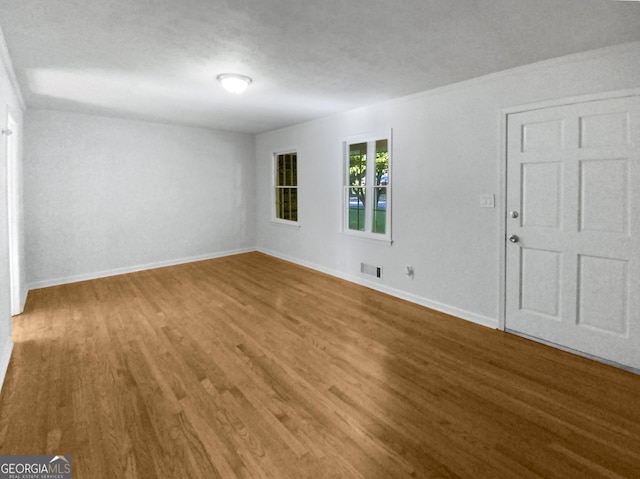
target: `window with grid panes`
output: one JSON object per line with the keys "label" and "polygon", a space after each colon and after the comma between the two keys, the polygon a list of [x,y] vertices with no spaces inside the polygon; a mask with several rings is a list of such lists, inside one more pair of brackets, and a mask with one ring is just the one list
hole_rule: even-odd
{"label": "window with grid panes", "polygon": [[293,222],[298,222],[298,196],[297,173],[297,152],[288,152],[274,154],[275,168],[275,219],[284,221]]}

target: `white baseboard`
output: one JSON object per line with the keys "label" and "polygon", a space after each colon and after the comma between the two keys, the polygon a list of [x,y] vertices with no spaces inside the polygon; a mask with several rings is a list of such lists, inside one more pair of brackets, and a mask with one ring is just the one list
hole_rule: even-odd
{"label": "white baseboard", "polygon": [[6,338],[5,337],[6,341],[4,345],[1,349],[0,356],[0,392],[1,392],[6,376],[13,348],[13,343],[10,338]]}
{"label": "white baseboard", "polygon": [[80,275],[66,277],[40,281],[28,284],[28,290],[31,290],[72,283],[102,278],[135,272],[187,263],[200,261],[250,252],[257,250],[254,248],[241,249],[212,253],[204,255],[181,258],[152,263],[114,269]]}
{"label": "white baseboard", "polygon": [[389,287],[376,282],[368,281],[363,278],[356,276],[347,274],[309,262],[288,256],[268,249],[258,248],[258,251],[268,255],[322,272],[338,278],[370,288],[413,303],[447,314],[487,327],[494,329],[498,329],[498,322],[497,318],[492,318],[441,303],[394,288]]}

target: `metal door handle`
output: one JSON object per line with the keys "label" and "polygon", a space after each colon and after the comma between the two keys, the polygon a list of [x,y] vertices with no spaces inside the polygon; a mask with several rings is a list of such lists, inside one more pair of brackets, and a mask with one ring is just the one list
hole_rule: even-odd
{"label": "metal door handle", "polygon": [[515,243],[519,242],[519,237],[516,235],[513,235],[509,236],[509,241],[513,243]]}

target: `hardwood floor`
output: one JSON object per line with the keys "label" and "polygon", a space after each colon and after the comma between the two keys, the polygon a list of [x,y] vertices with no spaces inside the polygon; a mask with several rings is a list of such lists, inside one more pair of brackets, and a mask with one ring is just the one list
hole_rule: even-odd
{"label": "hardwood floor", "polygon": [[640,377],[508,334],[485,328],[255,252],[236,256],[32,291],[24,314],[14,319],[14,351],[0,401],[0,454],[72,454],[75,478],[349,478],[366,479],[411,477],[514,478],[632,478],[640,475]]}

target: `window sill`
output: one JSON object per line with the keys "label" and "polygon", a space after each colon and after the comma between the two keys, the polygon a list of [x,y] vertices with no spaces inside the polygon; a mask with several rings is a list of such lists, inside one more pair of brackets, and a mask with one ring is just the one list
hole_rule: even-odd
{"label": "window sill", "polygon": [[349,230],[344,230],[340,232],[345,236],[374,244],[392,246],[393,241],[390,237],[371,233],[357,232]]}
{"label": "window sill", "polygon": [[299,229],[302,225],[298,222],[291,221],[278,219],[273,218],[272,220],[271,218],[271,223],[277,225],[292,228]]}

